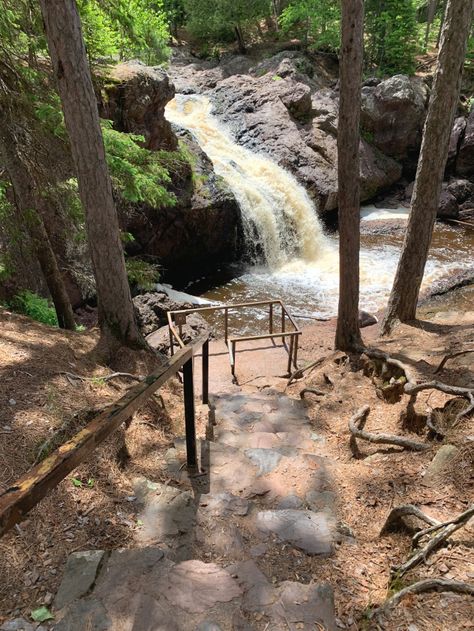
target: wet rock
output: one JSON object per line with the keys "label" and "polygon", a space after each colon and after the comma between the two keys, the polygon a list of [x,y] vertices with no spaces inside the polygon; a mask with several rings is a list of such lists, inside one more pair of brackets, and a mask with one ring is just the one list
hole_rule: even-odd
{"label": "wet rock", "polygon": [[63,578],[55,598],[54,605],[56,609],[61,609],[75,600],[88,593],[94,584],[102,561],[103,561],[105,552],[101,550],[94,550],[92,551],[75,552],[68,557]]}
{"label": "wet rock", "polygon": [[276,534],[281,541],[285,541],[306,552],[313,555],[331,555],[335,532],[335,525],[326,513],[317,513],[306,510],[301,510],[283,509],[285,510],[265,511],[259,512],[256,517],[256,525],[261,532]]}
{"label": "wet rock", "polygon": [[467,120],[464,132],[464,136],[460,146],[458,156],[456,162],[456,174],[463,176],[469,176],[474,174],[474,107],[471,111]]}
{"label": "wet rock", "polygon": [[365,311],[361,310],[359,312],[359,325],[361,328],[370,326],[376,324],[378,321],[377,317]]}
{"label": "wet rock", "polygon": [[417,78],[410,78],[404,75],[396,75],[383,81],[374,87],[370,86],[362,87],[361,127],[371,138],[371,142],[385,154],[397,159],[406,159],[410,153],[418,151],[421,144],[422,131],[425,118],[429,91],[425,83]]}
{"label": "wet rock", "polygon": [[459,213],[459,206],[457,201],[453,194],[446,189],[441,191],[438,209],[437,213],[437,217],[441,219],[454,219],[458,217]]}
{"label": "wet rock", "polygon": [[474,202],[474,183],[473,183],[466,179],[452,179],[447,186],[448,192],[452,194],[455,198],[458,204],[461,204],[467,201]]}
{"label": "wet rock", "polygon": [[174,98],[175,89],[166,72],[158,67],[149,67],[138,61],[131,61],[113,66],[104,88],[106,95],[100,103],[100,116],[112,120],[116,129],[145,136],[147,148],[155,150],[160,149],[173,150],[177,149],[177,139],[164,115],[164,110],[167,103]]}

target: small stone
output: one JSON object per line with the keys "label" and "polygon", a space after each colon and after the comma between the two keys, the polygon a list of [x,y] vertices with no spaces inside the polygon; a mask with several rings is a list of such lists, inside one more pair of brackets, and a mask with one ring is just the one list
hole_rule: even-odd
{"label": "small stone", "polygon": [[44,597],[43,600],[43,604],[48,606],[49,605],[52,603],[53,599],[53,595],[51,592],[47,592]]}
{"label": "small stone", "polygon": [[70,555],[67,561],[64,576],[55,599],[55,608],[60,609],[87,593],[95,581],[100,564],[104,556],[104,551],[100,550],[95,550],[91,551],[77,552]]}
{"label": "small stone", "polygon": [[9,398],[9,403],[11,406],[15,406],[16,404],[16,400],[12,398],[10,400]]}
{"label": "small stone", "polygon": [[439,565],[438,568],[441,573],[445,573],[449,571],[449,569],[446,565],[446,564],[443,563]]}
{"label": "small stone", "polygon": [[431,462],[428,466],[424,478],[425,482],[429,482],[440,474],[459,453],[459,449],[453,445],[446,444],[439,449]]}

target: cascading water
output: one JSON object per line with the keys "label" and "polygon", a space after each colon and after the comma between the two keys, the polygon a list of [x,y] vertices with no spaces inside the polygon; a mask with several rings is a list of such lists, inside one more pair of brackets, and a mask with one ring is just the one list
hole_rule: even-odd
{"label": "cascading water", "polygon": [[241,209],[246,244],[253,263],[258,263],[257,252],[261,251],[265,262],[270,269],[277,269],[297,258],[309,262],[314,261],[334,252],[334,247],[324,235],[313,205],[306,192],[289,173],[270,160],[237,145],[211,114],[211,103],[203,96],[188,96],[178,95],[166,108],[166,118],[192,131],[201,147],[213,162],[216,173],[225,179],[235,196]]}
{"label": "cascading water", "polygon": [[[204,294],[210,299],[236,302],[279,297],[294,309],[316,316],[334,315],[337,309],[338,289],[338,266],[337,239],[325,235],[313,204],[303,187],[286,171],[266,157],[239,146],[211,112],[212,106],[206,97],[194,95],[178,95],[166,108],[167,119],[191,131],[201,147],[213,163],[216,173],[223,177],[233,192],[240,206],[250,264],[247,272],[229,283]],[[385,304],[392,282],[398,260],[401,238],[389,235],[363,238],[360,255],[361,307],[370,310],[377,310]],[[463,242],[463,238],[451,228],[443,227],[435,231],[430,259],[427,264],[424,281],[426,286],[449,269],[473,266],[471,246]],[[373,208],[369,214],[374,218],[383,217],[381,212]],[[401,209],[400,216],[406,215],[405,209]]]}

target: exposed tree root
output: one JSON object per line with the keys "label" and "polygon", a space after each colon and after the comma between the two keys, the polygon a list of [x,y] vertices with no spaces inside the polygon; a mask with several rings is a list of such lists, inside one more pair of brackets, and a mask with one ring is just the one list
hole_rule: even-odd
{"label": "exposed tree root", "polygon": [[312,362],[305,366],[294,371],[290,376],[287,382],[286,387],[290,386],[294,381],[302,378],[305,372],[321,364],[326,360],[326,355]]}
{"label": "exposed tree root", "polygon": [[466,349],[461,351],[450,354],[445,355],[443,359],[435,370],[434,374],[441,372],[447,362],[451,359],[470,353],[474,353],[474,348],[469,348],[471,349]]}
{"label": "exposed tree root", "polygon": [[402,564],[392,569],[392,574],[400,577],[417,565],[423,561],[436,549],[443,543],[455,532],[467,524],[474,515],[474,504],[469,509],[454,519],[444,523],[431,525],[429,528],[415,536],[414,542],[418,542],[421,537],[435,531],[440,530],[437,534],[428,541],[425,546],[416,551],[409,559]]}
{"label": "exposed tree root", "polygon": [[361,408],[356,414],[352,416],[349,422],[349,428],[351,433],[350,446],[353,454],[356,458],[360,457],[360,452],[357,445],[356,438],[362,439],[375,444],[389,444],[403,447],[410,450],[417,451],[422,451],[430,448],[430,445],[414,441],[398,436],[387,434],[375,434],[364,431],[364,427],[370,412],[370,407],[367,405]]}
{"label": "exposed tree root", "polygon": [[438,381],[423,382],[418,384],[408,381],[404,389],[406,394],[414,395],[424,390],[431,389],[435,389],[447,394],[469,398],[469,394],[473,394],[473,390],[469,388],[448,385]]}
{"label": "exposed tree root", "polygon": [[430,525],[430,527],[437,527],[441,523],[427,515],[414,505],[409,504],[393,508],[387,518],[385,523],[380,532],[380,536],[382,536],[389,532],[399,531],[404,526],[403,517],[409,516],[413,516],[421,520]]}
{"label": "exposed tree root", "polygon": [[388,364],[396,367],[404,373],[408,383],[415,383],[415,379],[409,367],[405,364],[399,360],[393,358],[388,354],[384,352],[377,349],[370,349],[368,348],[363,351],[365,355],[372,359],[377,359],[382,360]]}
{"label": "exposed tree root", "polygon": [[303,399],[305,398],[305,394],[310,393],[319,396],[324,396],[327,394],[326,393],[320,390],[318,390],[314,388],[308,387],[309,388],[305,388],[300,391],[300,398]]}
{"label": "exposed tree root", "polygon": [[60,371],[58,374],[64,375],[69,382],[74,385],[74,381],[88,381],[92,382],[97,381],[107,382],[113,379],[118,378],[125,378],[137,381],[142,381],[142,377],[134,375],[129,373],[121,372],[115,372],[110,374],[103,377],[85,377],[77,374],[64,371]]}
{"label": "exposed tree root", "polygon": [[371,618],[386,614],[389,610],[398,605],[401,600],[407,596],[430,592],[451,592],[474,596],[474,585],[465,582],[445,579],[439,579],[438,578],[421,580],[401,590],[387,600],[379,607],[371,612]]}

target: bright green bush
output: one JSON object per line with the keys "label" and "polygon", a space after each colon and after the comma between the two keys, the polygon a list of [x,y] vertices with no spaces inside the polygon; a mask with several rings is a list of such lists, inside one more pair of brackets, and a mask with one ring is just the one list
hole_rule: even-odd
{"label": "bright green bush", "polygon": [[28,290],[24,290],[12,298],[8,306],[14,311],[25,315],[37,321],[48,325],[58,327],[58,321],[55,309],[49,302],[48,300]]}

